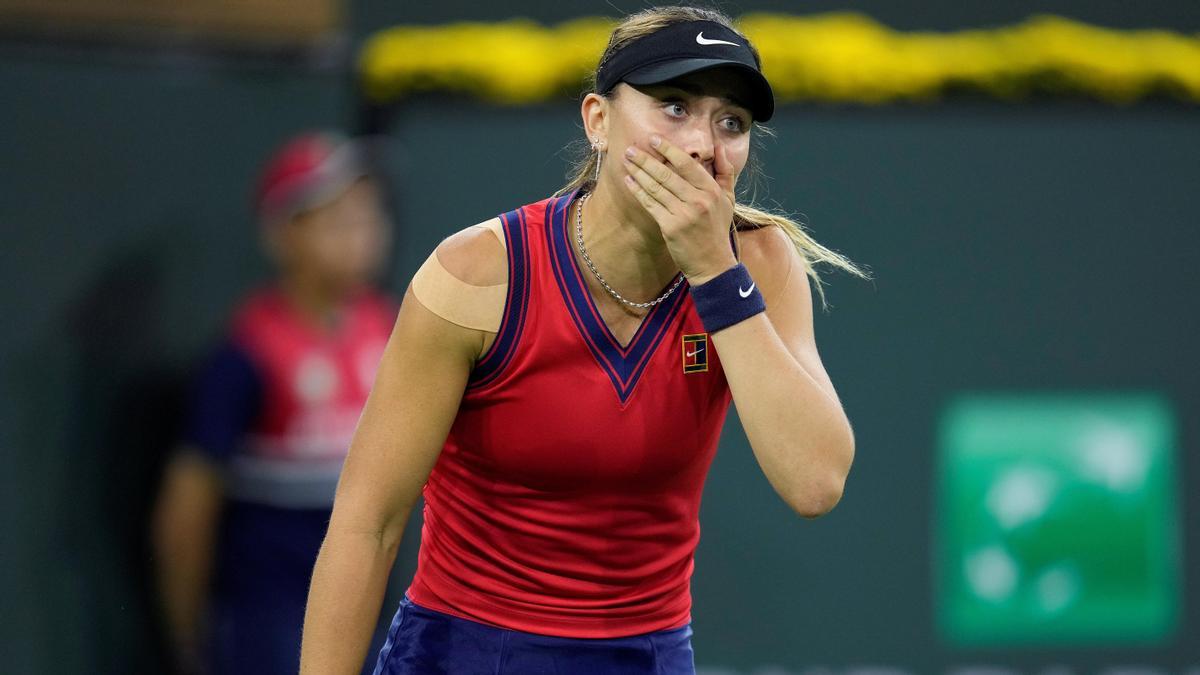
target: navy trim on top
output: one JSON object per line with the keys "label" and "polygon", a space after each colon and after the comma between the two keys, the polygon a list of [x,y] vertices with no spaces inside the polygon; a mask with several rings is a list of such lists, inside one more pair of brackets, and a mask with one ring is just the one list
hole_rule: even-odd
{"label": "navy trim on top", "polygon": [[508,259],[508,288],[502,321],[493,344],[486,354],[477,362],[468,379],[468,389],[483,387],[495,380],[511,360],[524,329],[529,293],[529,274],[524,209],[516,209],[500,216],[505,234]]}
{"label": "navy trim on top", "polygon": [[[628,345],[622,347],[602,319],[576,261],[568,232],[568,210],[577,192],[551,201],[546,211],[545,228],[550,248],[555,277],[569,313],[583,339],[601,367],[608,375],[622,404],[630,397],[646,366],[681,307],[687,294],[686,280],[667,301],[653,307],[645,317]],[[674,284],[674,278],[663,290]]]}

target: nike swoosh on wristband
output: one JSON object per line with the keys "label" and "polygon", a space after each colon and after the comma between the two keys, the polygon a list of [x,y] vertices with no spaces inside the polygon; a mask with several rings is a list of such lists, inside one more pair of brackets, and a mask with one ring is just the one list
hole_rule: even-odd
{"label": "nike swoosh on wristband", "polygon": [[748,298],[755,288],[755,282],[752,282],[751,286],[747,289],[743,289],[739,287],[738,291],[741,298]]}
{"label": "nike swoosh on wristband", "polygon": [[711,39],[704,38],[702,31],[696,35],[696,42],[701,45],[708,45],[723,44],[738,47],[742,46],[735,43],[721,40]]}

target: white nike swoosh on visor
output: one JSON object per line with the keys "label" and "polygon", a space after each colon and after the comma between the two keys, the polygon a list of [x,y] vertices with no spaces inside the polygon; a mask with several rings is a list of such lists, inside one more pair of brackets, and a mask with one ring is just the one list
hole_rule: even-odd
{"label": "white nike swoosh on visor", "polygon": [[755,282],[752,282],[751,286],[747,289],[743,289],[739,287],[738,291],[740,296],[743,298],[748,298],[755,288]]}
{"label": "white nike swoosh on visor", "polygon": [[735,43],[721,40],[703,38],[703,32],[697,34],[696,38],[696,42],[701,45],[708,45],[723,44],[738,47],[742,46]]}

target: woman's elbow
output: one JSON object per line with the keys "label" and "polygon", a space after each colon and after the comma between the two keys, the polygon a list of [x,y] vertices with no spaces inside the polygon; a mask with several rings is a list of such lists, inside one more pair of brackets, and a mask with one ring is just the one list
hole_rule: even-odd
{"label": "woman's elbow", "polygon": [[840,447],[835,455],[837,459],[803,484],[790,495],[785,495],[785,500],[794,511],[803,518],[812,519],[822,516],[831,511],[840,501],[843,495],[846,481],[854,454],[853,439],[851,435],[845,445]]}
{"label": "woman's elbow", "polygon": [[791,508],[800,516],[807,519],[815,519],[829,512],[838,504],[842,497],[844,486],[844,479],[829,479],[818,485],[813,485],[801,493],[785,499]]}

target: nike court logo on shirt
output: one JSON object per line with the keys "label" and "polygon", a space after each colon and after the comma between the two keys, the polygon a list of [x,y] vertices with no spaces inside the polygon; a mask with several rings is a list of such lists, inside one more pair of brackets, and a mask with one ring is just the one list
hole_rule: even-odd
{"label": "nike court logo on shirt", "polygon": [[747,289],[743,289],[739,287],[738,291],[741,298],[748,298],[755,288],[755,282],[752,282],[751,286]]}
{"label": "nike court logo on shirt", "polygon": [[701,348],[696,350],[687,352],[687,358],[691,358],[695,356],[702,351],[703,351],[703,348]]}
{"label": "nike court logo on shirt", "polygon": [[735,43],[721,40],[704,38],[702,31],[696,35],[696,42],[701,45],[709,45],[722,44],[734,46],[736,47],[741,46]]}

